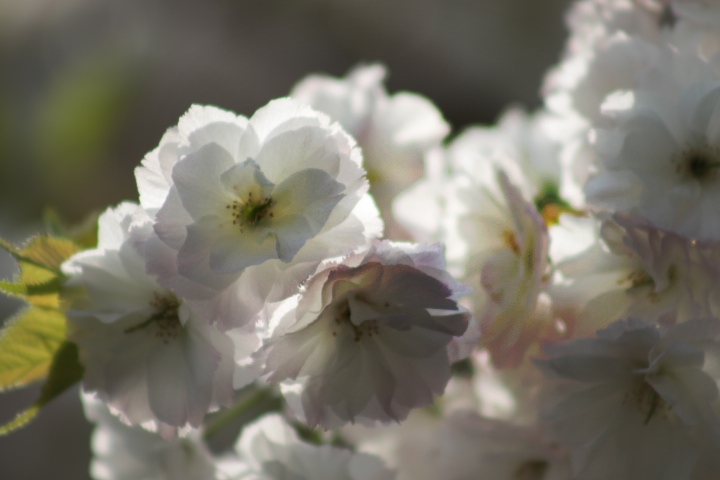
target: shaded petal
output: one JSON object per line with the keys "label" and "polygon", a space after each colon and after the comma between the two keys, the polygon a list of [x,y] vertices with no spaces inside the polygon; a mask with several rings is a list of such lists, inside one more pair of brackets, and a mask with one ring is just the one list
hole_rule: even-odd
{"label": "shaded petal", "polygon": [[322,230],[328,218],[337,204],[343,197],[344,186],[333,179],[327,172],[313,168],[300,171],[293,174],[278,185],[273,193],[273,199],[276,203],[273,208],[274,218],[272,222],[272,228],[277,233],[278,243],[278,256],[282,261],[290,262],[307,240]]}
{"label": "shaded petal", "polygon": [[[278,258],[278,242],[273,234],[268,229],[248,227],[242,232],[227,232],[223,235],[217,237],[210,252],[209,263],[210,268],[213,272],[223,274],[231,274],[239,272],[248,267],[261,264],[265,261]],[[211,223],[207,224],[212,227]]]}
{"label": "shaded petal", "polygon": [[[221,290],[227,287],[237,278],[237,274],[226,275],[212,270],[210,266],[210,256],[221,234],[232,226],[217,217],[210,216],[202,218],[187,227],[187,239],[178,252],[178,273],[192,280],[214,289]],[[242,236],[238,233],[237,237]]]}
{"label": "shaded petal", "polygon": [[172,174],[182,205],[194,220],[206,215],[216,215],[235,199],[231,193],[226,190],[221,178],[222,174],[233,166],[235,162],[232,155],[221,147],[214,143],[205,145],[198,150],[181,159],[175,167]]}

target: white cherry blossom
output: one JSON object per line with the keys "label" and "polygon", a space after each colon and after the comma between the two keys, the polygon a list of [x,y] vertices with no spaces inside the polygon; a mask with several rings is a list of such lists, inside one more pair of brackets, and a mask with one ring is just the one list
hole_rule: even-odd
{"label": "white cherry blossom", "polygon": [[382,226],[372,201],[365,193],[368,187],[361,165],[361,155],[352,138],[325,116],[290,99],[279,99],[262,108],[249,120],[215,108],[194,106],[164,138],[159,148],[148,155],[136,172],[141,200],[150,213],[155,212],[155,237],[148,240],[148,272],[159,276],[159,282],[190,301],[205,318],[224,329],[249,324],[267,303],[277,301],[294,293],[299,284],[324,257],[348,253],[381,234]]}
{"label": "white cherry blossom", "polygon": [[155,433],[146,430],[139,426],[130,426],[123,423],[109,411],[103,403],[85,393],[83,400],[86,416],[96,424],[92,437],[92,448],[94,456],[90,469],[92,477],[97,480],[210,480],[214,478],[215,462],[196,431],[187,436],[168,441]]}
{"label": "white cherry blossom", "polygon": [[552,446],[541,434],[538,428],[523,427],[483,418],[472,412],[457,412],[445,418],[433,429],[421,436],[405,438],[406,444],[398,447],[406,456],[398,469],[398,480],[434,480],[438,479],[457,480],[471,479],[508,480],[524,479],[541,480],[568,480],[572,478],[568,459],[562,450]]}
{"label": "white cherry blossom", "polygon": [[[555,120],[542,112],[531,118],[514,109],[506,114],[497,128],[469,128],[448,146],[445,161],[446,174],[439,167],[433,170],[434,174],[398,198],[395,207],[399,219],[421,235],[446,242],[450,270],[473,288],[472,308],[483,333],[482,344],[490,350],[497,365],[516,366],[523,361],[526,352],[544,339],[557,336],[552,300],[544,290],[549,286],[548,241],[547,225],[555,223],[562,212],[578,213],[562,195],[566,193],[580,206],[578,187],[565,173],[568,168],[561,160],[560,140],[551,133]],[[428,196],[434,197],[435,208],[428,208]]]}
{"label": "white cherry blossom", "polygon": [[580,334],[590,334],[588,327],[602,328],[617,318],[629,316],[668,325],[694,318],[716,318],[720,312],[720,298],[716,286],[719,282],[717,256],[715,249],[659,229],[638,218],[618,214],[603,223],[595,242],[584,252],[560,262],[557,267],[572,283],[554,289],[555,297],[576,305],[579,324],[574,326]]}
{"label": "white cherry blossom", "polygon": [[580,339],[548,350],[549,358],[536,361],[548,378],[545,409],[545,418],[554,437],[571,451],[573,472],[579,478],[612,478],[620,480],[642,478],[675,480],[690,479],[696,465],[714,463],[715,475],[720,474],[716,453],[720,447],[720,422],[717,411],[718,397],[717,379],[705,372],[705,349],[718,347],[717,337],[720,325],[717,320],[692,320],[666,330],[634,319],[617,322],[598,332],[596,338]]}
{"label": "white cherry blossom", "polygon": [[376,64],[355,67],[346,77],[341,79],[323,75],[311,75],[299,82],[293,89],[291,96],[325,113],[338,122],[356,139],[363,152],[364,165],[371,183],[371,191],[380,208],[388,229],[387,235],[391,238],[402,234],[391,215],[391,201],[400,192],[423,175],[423,158],[429,152],[438,148],[451,129],[431,101],[420,95],[408,92],[399,92],[389,96],[383,85],[386,73],[385,68]]}
{"label": "white cherry blossom", "polygon": [[81,361],[85,367],[84,386],[86,391],[94,392],[127,422],[157,428],[164,436],[173,437],[181,427],[190,426],[199,427],[208,409],[231,403],[235,370],[235,345],[250,344],[248,355],[259,346],[253,332],[228,335],[221,332],[195,316],[181,298],[160,285],[146,273],[144,259],[138,247],[151,231],[152,223],[140,206],[126,202],[115,209],[109,209],[99,219],[99,248],[78,253],[62,265],[69,278],[64,289],[69,303],[69,339],[78,345]]}
{"label": "white cherry blossom", "polygon": [[380,459],[364,453],[354,453],[348,450],[326,445],[311,445],[300,440],[295,432],[282,416],[275,414],[267,415],[244,427],[242,433],[235,446],[240,461],[236,467],[234,473],[226,476],[227,480],[280,480],[284,479],[303,480],[393,480],[396,474],[384,466]]}
{"label": "white cherry blossom", "polygon": [[283,382],[284,392],[294,412],[312,426],[335,427],[348,422],[401,421],[411,409],[431,404],[435,396],[442,393],[450,377],[450,364],[456,348],[450,345],[467,329],[468,313],[455,302],[460,295],[468,292],[445,272],[441,245],[425,246],[381,242],[366,252],[346,258],[339,264],[327,264],[307,282],[305,291],[298,297],[290,299],[268,345],[266,368],[269,382]]}
{"label": "white cherry blossom", "polygon": [[720,183],[717,179],[717,168],[720,163],[720,81],[693,84],[677,99],[642,91],[616,98],[607,108],[617,120],[615,129],[597,138],[596,149],[600,158],[600,172],[585,185],[588,201],[615,211],[641,215],[660,228],[671,231],[693,240],[706,241],[720,240],[720,224],[717,220],[720,201]]}

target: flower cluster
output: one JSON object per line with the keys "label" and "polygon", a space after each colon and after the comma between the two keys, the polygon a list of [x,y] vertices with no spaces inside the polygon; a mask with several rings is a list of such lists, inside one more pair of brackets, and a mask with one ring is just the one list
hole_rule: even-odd
{"label": "flower cluster", "polygon": [[[427,478],[468,478],[499,470],[485,456],[501,453],[510,460],[536,441],[533,468],[521,463],[491,478],[658,479],[708,479],[720,477],[720,399],[718,393],[720,230],[717,168],[720,164],[720,3],[699,1],[579,0],[571,6],[567,19],[571,35],[561,62],[549,72],[544,85],[544,107],[529,115],[515,108],[505,113],[495,127],[468,127],[438,154],[426,158],[426,177],[398,196],[393,210],[398,220],[419,239],[446,243],[450,271],[474,290],[465,300],[480,328],[479,348],[471,354],[473,369],[459,414],[453,402],[446,407],[447,414],[423,427],[436,434],[421,442],[402,433],[391,434],[394,453],[389,460],[409,473],[407,449],[434,453],[433,466],[443,465],[449,476],[434,471]],[[461,442],[473,444],[475,455],[465,457],[451,446]],[[359,440],[370,450],[377,439]],[[458,426],[457,418],[477,417]]]}
{"label": "flower cluster", "polygon": [[[424,152],[437,147],[448,129],[436,108],[421,96],[404,94],[389,98],[380,86],[382,67],[370,66],[353,75],[376,79],[358,86],[369,98],[366,108],[333,118],[311,107],[312,78],[297,88],[296,98],[275,99],[248,119],[214,107],[194,105],[136,168],[139,203],[124,202],[100,215],[97,247],[71,256],[62,266],[70,341],[77,345],[90,417],[102,426],[96,435],[93,474],[98,478],[287,478],[395,478],[379,459],[329,447],[314,448],[302,443],[285,420],[273,416],[247,428],[239,443],[240,459],[217,460],[208,453],[199,433],[208,413],[232,405],[236,389],[281,392],[294,415],[312,427],[337,428],[350,422],[381,423],[404,421],[411,409],[431,406],[451,379],[451,364],[470,351],[458,348],[469,324],[470,312],[457,301],[469,291],[445,270],[444,246],[383,241],[383,221],[372,197],[362,151],[338,119],[349,125],[361,123],[374,134],[364,137],[369,152],[373,143],[422,158]],[[425,117],[417,118],[417,108],[435,123],[428,133]],[[325,105],[341,105],[348,100],[342,95]]]}
{"label": "flower cluster", "polygon": [[[449,127],[433,103],[415,93],[386,93],[382,65],[359,66],[342,79],[315,75],[302,80],[288,97],[272,101],[249,118],[208,106],[193,106],[137,167],[138,203],[125,202],[100,216],[98,247],[74,255],[62,265],[70,341],[78,346],[88,415],[97,424],[92,471],[95,478],[278,479],[409,479],[577,480],[623,479],[712,480],[720,477],[720,145],[720,2],[697,0],[577,0],[567,15],[570,36],[562,61],[546,75],[543,108],[531,113],[513,107],[493,126],[471,126],[447,142]],[[218,457],[203,442],[207,414],[231,405],[239,389],[275,400],[275,413],[246,424],[234,452]]]}

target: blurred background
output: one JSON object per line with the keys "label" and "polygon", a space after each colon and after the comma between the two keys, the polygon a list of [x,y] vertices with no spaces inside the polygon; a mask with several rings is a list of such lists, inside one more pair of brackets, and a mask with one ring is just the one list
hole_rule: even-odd
{"label": "blurred background", "polygon": [[[0,0],[0,236],[17,243],[42,228],[43,212],[48,206],[72,223],[126,199],[136,199],[133,169],[192,103],[213,104],[248,116],[271,99],[286,95],[297,81],[309,73],[321,72],[341,77],[358,62],[382,62],[389,68],[388,91],[408,90],[423,94],[434,101],[456,132],[469,124],[490,123],[511,103],[537,108],[542,75],[559,58],[565,36],[563,13],[570,0],[184,0]],[[0,478],[4,480],[57,478],[85,480],[88,476],[90,425],[85,421],[75,389],[49,405],[32,425],[0,440]],[[37,397],[38,387],[0,395],[0,423],[5,423]],[[0,322],[20,307],[20,303],[0,296]],[[0,251],[0,278],[11,278],[15,272],[12,260]]]}

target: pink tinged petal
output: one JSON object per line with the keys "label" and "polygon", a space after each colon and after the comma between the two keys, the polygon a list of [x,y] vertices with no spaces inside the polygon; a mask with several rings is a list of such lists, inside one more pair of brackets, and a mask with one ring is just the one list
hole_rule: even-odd
{"label": "pink tinged petal", "polygon": [[445,246],[441,243],[434,243],[429,245],[421,244],[382,242],[378,248],[378,252],[387,250],[388,254],[391,254],[393,248],[399,249],[408,255],[412,260],[413,265],[420,270],[424,267],[443,272],[446,267],[445,254]]}
{"label": "pink tinged petal", "polygon": [[373,337],[385,350],[394,352],[395,354],[414,359],[419,359],[428,358],[445,349],[452,337],[451,334],[433,329],[425,328],[414,326],[407,330],[401,330],[390,327],[384,328],[386,324],[380,325],[380,333]]}
{"label": "pink tinged petal", "polygon": [[[239,232],[235,235],[228,231],[235,227],[225,220],[218,217],[208,216],[200,219],[187,227],[187,237],[185,242],[178,252],[178,273],[192,280],[217,290],[222,290],[228,287],[237,277],[237,271],[232,274],[225,274],[211,270],[210,258],[219,242],[228,237],[240,240],[242,236]],[[224,244],[217,249],[222,253]],[[216,261],[220,254],[216,253]],[[224,240],[228,243],[232,240]]]}
{"label": "pink tinged petal", "polygon": [[367,320],[370,320],[378,318],[382,316],[382,312],[373,305],[367,302],[362,299],[358,299],[356,292],[350,291],[347,297],[350,313],[350,319],[352,323],[358,326]]}
{"label": "pink tinged petal", "polygon": [[453,293],[446,285],[437,279],[415,268],[405,265],[385,265],[382,270],[382,277],[377,293],[379,297],[397,305],[448,310],[457,310],[457,303],[450,298]]}
{"label": "pink tinged petal", "polygon": [[[420,314],[413,317],[413,327],[425,329],[436,333],[449,335],[453,337],[458,337],[464,334],[468,328],[471,315],[467,310],[463,309],[464,310],[457,313],[448,314],[448,311],[439,312],[435,310],[429,310],[428,315]],[[396,326],[390,319],[381,319],[387,322],[389,326]]]}
{"label": "pink tinged petal", "polygon": [[222,174],[235,165],[234,157],[224,149],[216,144],[208,144],[180,160],[173,170],[173,179],[183,206],[194,220],[207,215],[217,215],[225,211],[228,204],[235,200],[231,192],[227,191],[221,179]]}
{"label": "pink tinged petal", "polygon": [[350,334],[338,337],[335,358],[328,359],[328,363],[331,367],[320,376],[311,378],[308,382],[303,397],[303,406],[310,424],[324,424],[323,408],[317,413],[318,407],[324,406],[340,417],[354,421],[363,411],[374,397],[382,408],[385,421],[398,418],[393,411],[392,400],[396,384],[396,380],[385,364],[384,357],[372,341],[360,347]]}
{"label": "pink tinged petal", "polygon": [[336,270],[332,269],[325,269],[307,279],[305,286],[305,293],[297,298],[297,304],[294,309],[296,319],[302,319],[307,316],[314,319],[318,314],[315,312],[321,312],[325,306],[331,302],[332,298],[332,291],[326,287],[327,281],[329,277]]}
{"label": "pink tinged petal", "polygon": [[383,265],[377,262],[370,262],[354,268],[349,268],[345,265],[341,265],[330,272],[323,287],[323,304],[327,305],[334,299],[338,299],[344,297],[349,292],[360,287],[366,290],[377,290],[377,286],[382,277]]}
{"label": "pink tinged petal", "polygon": [[302,170],[293,174],[277,186],[273,193],[273,200],[276,204],[273,208],[274,217],[271,222],[271,228],[277,233],[277,257],[286,262],[290,262],[308,240],[322,230],[334,208],[343,197],[344,186],[336,181],[325,171],[313,168]]}

